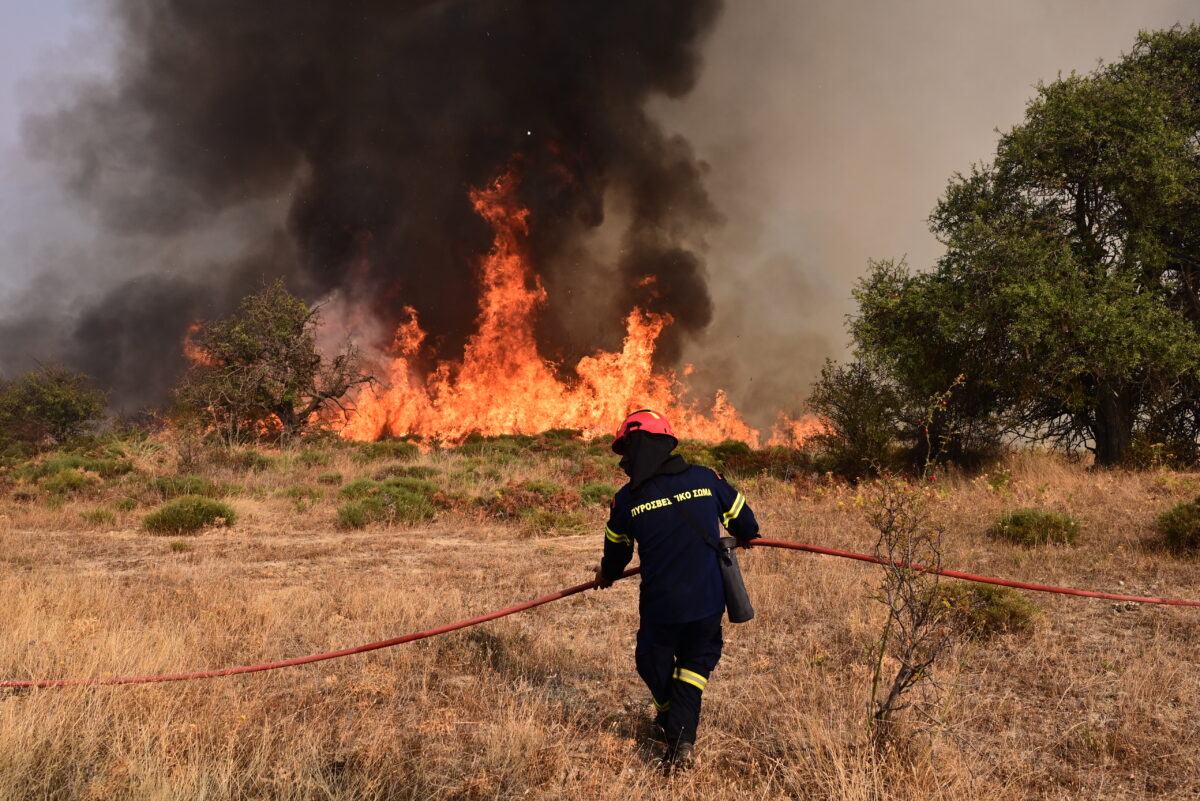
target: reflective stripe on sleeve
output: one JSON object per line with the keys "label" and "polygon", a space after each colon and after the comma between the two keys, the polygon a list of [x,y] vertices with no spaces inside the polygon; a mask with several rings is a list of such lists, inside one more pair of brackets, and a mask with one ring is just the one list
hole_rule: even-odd
{"label": "reflective stripe on sleeve", "polygon": [[628,535],[620,534],[612,530],[609,526],[605,526],[606,535],[606,539],[616,544],[621,544],[629,546],[632,546],[632,541]]}
{"label": "reflective stripe on sleeve", "polygon": [[730,522],[738,516],[745,503],[745,497],[739,492],[729,510],[722,515],[722,525],[727,527]]}
{"label": "reflective stripe on sleeve", "polygon": [[677,668],[674,673],[673,677],[677,680],[691,685],[696,687],[702,691],[705,690],[707,683],[707,678],[700,674],[686,669]]}
{"label": "reflective stripe on sleeve", "polygon": [[659,712],[667,712],[670,708],[670,702],[669,700],[665,702],[661,703],[656,699],[652,697],[652,702],[655,709]]}

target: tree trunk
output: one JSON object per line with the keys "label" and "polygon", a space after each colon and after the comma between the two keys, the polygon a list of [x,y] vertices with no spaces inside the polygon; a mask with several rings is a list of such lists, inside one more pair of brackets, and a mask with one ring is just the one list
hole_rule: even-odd
{"label": "tree trunk", "polygon": [[1099,382],[1094,431],[1095,447],[1095,464],[1099,467],[1113,467],[1122,464],[1129,455],[1133,440],[1133,429],[1136,412],[1135,390],[1129,386],[1119,388],[1108,382]]}

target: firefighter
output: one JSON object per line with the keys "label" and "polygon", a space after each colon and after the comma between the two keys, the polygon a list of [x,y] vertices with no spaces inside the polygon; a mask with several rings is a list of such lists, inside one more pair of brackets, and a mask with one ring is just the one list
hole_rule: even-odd
{"label": "firefighter", "polygon": [[630,481],[615,494],[605,532],[603,559],[595,572],[597,587],[608,588],[630,562],[636,542],[641,562],[640,621],[635,654],[636,669],[651,693],[656,725],[667,744],[662,763],[669,772],[691,765],[703,693],[720,658],[723,646],[721,621],[725,608],[725,594],[716,551],[722,524],[744,548],[758,535],[758,524],[744,497],[712,469],[690,465],[673,451],[679,444],[666,417],[650,409],[630,413],[616,432],[612,447]]}

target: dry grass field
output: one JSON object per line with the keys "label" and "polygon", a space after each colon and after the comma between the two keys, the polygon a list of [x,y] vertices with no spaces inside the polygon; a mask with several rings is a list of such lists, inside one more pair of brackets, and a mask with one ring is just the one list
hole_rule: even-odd
{"label": "dry grass field", "polygon": [[[643,736],[650,700],[633,669],[637,579],[475,628],[387,650],[269,673],[173,684],[0,692],[0,798],[5,799],[825,799],[1083,799],[1195,798],[1200,791],[1200,610],[1030,594],[1041,610],[1032,632],[960,644],[937,670],[938,686],[900,715],[901,731],[891,752],[873,753],[866,729],[873,647],[881,631],[880,568],[834,558],[763,549],[741,556],[759,615],[751,624],[726,627],[726,653],[709,686],[694,771],[664,779]],[[140,442],[117,456],[129,463],[105,477],[79,466],[84,481],[32,476],[29,465],[9,465],[0,483],[0,679],[152,674],[253,663],[357,645],[483,613],[590,579],[602,542],[603,506],[577,496],[585,482],[621,483],[613,459],[598,448],[431,453],[394,463],[348,447],[276,453],[190,467],[216,484],[237,515],[235,524],[180,536],[149,534],[140,521],[163,500],[153,496],[153,478],[178,472],[179,455],[170,447]],[[1153,547],[1154,515],[1200,492],[1200,477],[1168,472],[1094,473],[1046,455],[1019,455],[984,475],[940,477],[928,490],[935,520],[946,528],[945,566],[997,576],[1132,594],[1200,598],[1198,563]],[[769,537],[870,552],[876,537],[864,517],[871,491],[813,477],[775,478],[737,477]],[[440,490],[433,519],[347,528],[339,523],[340,491],[357,477],[402,472],[415,464]],[[1025,548],[993,541],[985,531],[1001,513],[1025,506],[1069,512],[1083,523],[1078,545]],[[535,520],[522,511],[536,496],[551,510]]]}

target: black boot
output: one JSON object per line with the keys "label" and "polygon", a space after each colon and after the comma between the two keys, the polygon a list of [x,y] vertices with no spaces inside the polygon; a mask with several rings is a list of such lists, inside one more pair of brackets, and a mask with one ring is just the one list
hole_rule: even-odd
{"label": "black boot", "polygon": [[695,763],[693,742],[682,741],[673,747],[668,747],[662,762],[664,771],[667,775],[685,771],[693,767]]}

